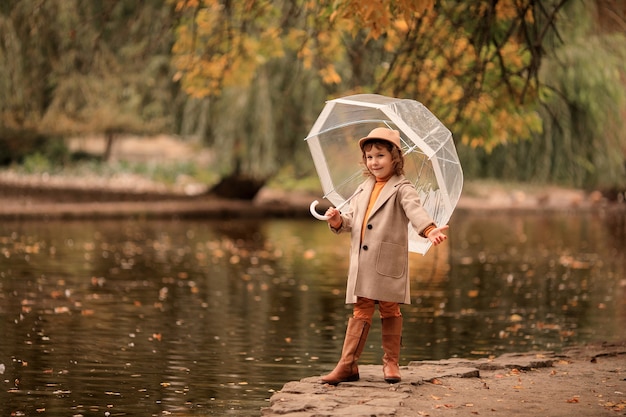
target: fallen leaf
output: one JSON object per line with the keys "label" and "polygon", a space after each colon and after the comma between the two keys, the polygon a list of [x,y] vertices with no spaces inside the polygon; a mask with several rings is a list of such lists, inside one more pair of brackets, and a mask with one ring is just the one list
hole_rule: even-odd
{"label": "fallen leaf", "polygon": [[431,395],[431,398],[434,400],[439,400],[442,398],[434,395]]}
{"label": "fallen leaf", "polygon": [[567,403],[579,403],[579,398],[576,396],[570,399],[566,400]]}

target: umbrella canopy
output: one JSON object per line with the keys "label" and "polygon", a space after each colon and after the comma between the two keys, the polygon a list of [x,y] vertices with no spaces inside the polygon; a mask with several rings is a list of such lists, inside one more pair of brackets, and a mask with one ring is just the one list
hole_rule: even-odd
{"label": "umbrella canopy", "polygon": [[[337,208],[348,202],[359,185],[364,179],[361,153],[357,141],[378,126],[399,130],[405,161],[405,175],[415,186],[420,196],[420,202],[438,226],[447,224],[460,197],[463,184],[463,174],[451,133],[424,105],[415,100],[401,99],[372,94],[358,94],[328,101],[306,138],[326,198]],[[419,236],[409,225],[409,251],[425,254],[431,245],[430,241]],[[317,202],[311,205],[312,214]]]}

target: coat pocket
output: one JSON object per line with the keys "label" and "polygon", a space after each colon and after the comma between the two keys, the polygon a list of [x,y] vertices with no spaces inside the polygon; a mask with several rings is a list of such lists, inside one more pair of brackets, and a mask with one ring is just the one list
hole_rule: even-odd
{"label": "coat pocket", "polygon": [[407,248],[398,244],[387,242],[381,242],[380,249],[376,265],[376,270],[379,274],[395,278],[400,278],[404,277],[406,264],[404,254],[407,250]]}

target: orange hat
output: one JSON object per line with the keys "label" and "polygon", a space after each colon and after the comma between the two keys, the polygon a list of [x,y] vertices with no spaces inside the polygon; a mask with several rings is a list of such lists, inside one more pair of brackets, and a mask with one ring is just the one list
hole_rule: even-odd
{"label": "orange hat", "polygon": [[363,149],[364,141],[372,139],[378,139],[387,141],[392,143],[400,149],[401,147],[400,135],[398,130],[394,130],[387,128],[378,127],[374,129],[365,137],[361,138],[358,142],[360,148]]}

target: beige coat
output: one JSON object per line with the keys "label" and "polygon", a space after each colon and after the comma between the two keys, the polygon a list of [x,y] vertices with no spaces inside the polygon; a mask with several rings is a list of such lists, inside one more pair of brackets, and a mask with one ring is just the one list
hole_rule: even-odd
{"label": "beige coat", "polygon": [[375,178],[369,178],[358,187],[363,190],[358,193],[350,203],[350,209],[341,215],[343,224],[337,230],[330,228],[336,233],[351,231],[351,243],[350,260],[346,296],[346,303],[355,303],[357,296],[383,301],[389,301],[410,304],[410,283],[408,267],[408,223],[420,234],[433,221],[421,205],[418,194],[412,184],[402,176],[392,176],[384,186],[371,211],[361,243],[361,235],[363,220],[375,182]]}

